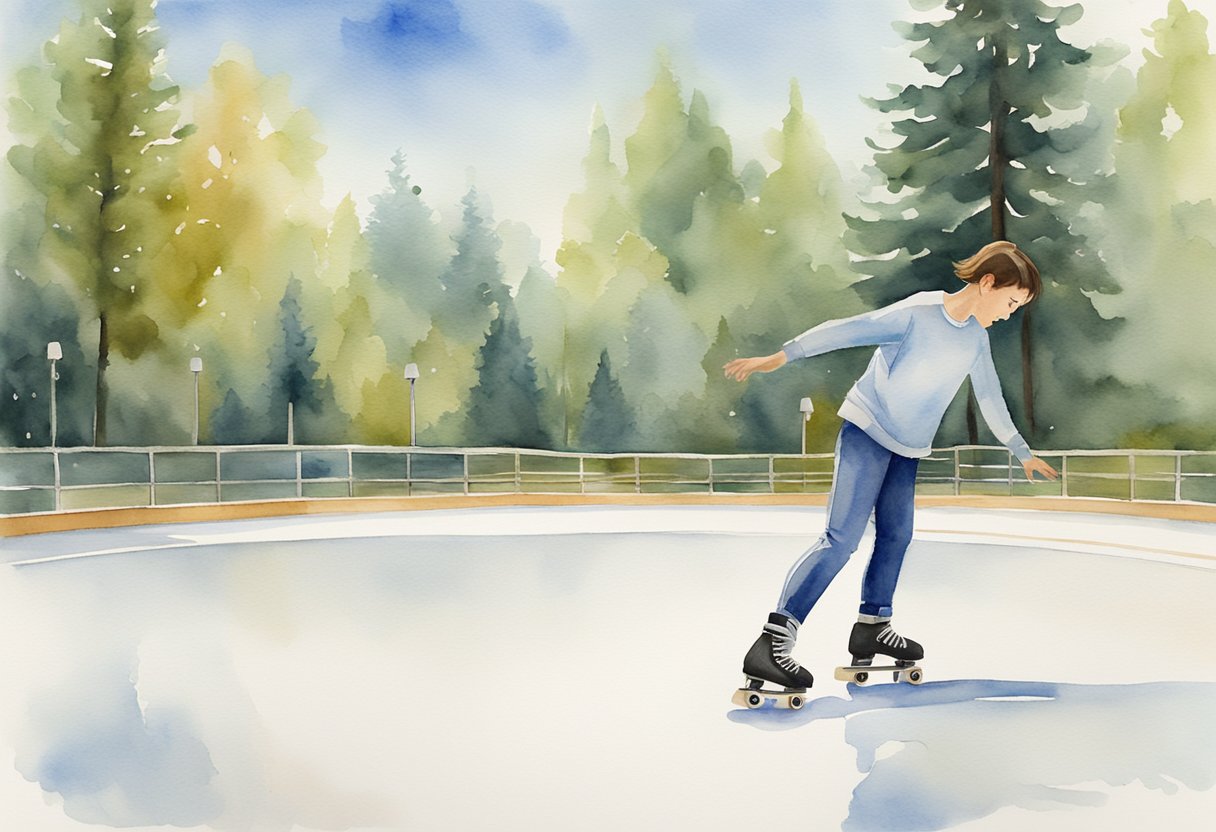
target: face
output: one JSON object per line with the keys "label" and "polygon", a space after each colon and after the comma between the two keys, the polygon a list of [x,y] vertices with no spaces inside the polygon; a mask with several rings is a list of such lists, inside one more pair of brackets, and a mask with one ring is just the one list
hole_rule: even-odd
{"label": "face", "polygon": [[980,302],[974,314],[978,321],[987,328],[997,321],[1007,320],[1015,311],[1028,303],[1031,298],[1028,290],[1014,285],[997,288],[993,287],[994,279],[992,275],[985,275],[980,282]]}

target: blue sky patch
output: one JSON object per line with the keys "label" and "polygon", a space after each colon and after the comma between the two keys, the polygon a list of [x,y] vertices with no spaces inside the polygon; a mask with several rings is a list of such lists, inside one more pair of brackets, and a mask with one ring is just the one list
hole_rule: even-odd
{"label": "blue sky patch", "polygon": [[362,21],[342,19],[341,32],[344,46],[349,50],[365,56],[378,59],[403,69],[420,68],[465,56],[475,49],[476,41],[463,29],[460,12],[450,0],[391,0],[383,4],[373,19]]}

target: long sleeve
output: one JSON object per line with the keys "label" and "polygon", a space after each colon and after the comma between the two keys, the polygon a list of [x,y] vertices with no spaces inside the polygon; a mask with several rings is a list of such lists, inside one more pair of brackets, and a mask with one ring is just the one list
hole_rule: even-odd
{"label": "long sleeve", "polygon": [[1007,408],[993,362],[987,337],[984,337],[983,347],[970,372],[973,388],[983,417],[996,438],[1006,446],[1014,456],[1022,462],[1029,460],[1033,455],[1029,447],[1014,425]]}
{"label": "long sleeve", "polygon": [[894,343],[900,340],[907,331],[912,319],[911,309],[903,302],[848,318],[826,321],[783,344],[783,350],[790,361],[805,358],[839,349],[858,346]]}

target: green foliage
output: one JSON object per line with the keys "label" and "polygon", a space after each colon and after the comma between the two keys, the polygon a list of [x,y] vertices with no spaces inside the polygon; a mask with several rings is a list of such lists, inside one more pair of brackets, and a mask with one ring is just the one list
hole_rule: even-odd
{"label": "green foliage", "polygon": [[[175,105],[180,91],[165,77],[162,46],[152,0],[82,0],[82,15],[76,22],[64,21],[57,35],[45,45],[46,64],[30,70],[13,112],[28,141],[9,150],[9,162],[44,199],[46,228],[38,247],[40,264],[73,283],[84,321],[99,321],[97,340],[95,418],[97,443],[107,442],[108,390],[106,375],[112,350],[117,358],[136,359],[160,344],[162,332],[150,313],[162,299],[155,268],[184,209],[176,160],[182,128]],[[49,115],[42,98],[50,82],[57,86],[56,114]]]}
{"label": "green foliage", "polygon": [[[1216,259],[1216,182],[1210,174],[1210,158],[1216,139],[1210,95],[1216,81],[1216,56],[1209,47],[1208,20],[1179,0],[1171,1],[1166,16],[1152,23],[1153,48],[1146,51],[1130,98],[1120,110],[1114,155],[1117,173],[1101,212],[1090,218],[1088,231],[1100,241],[1104,257],[1124,288],[1123,294],[1094,299],[1103,314],[1125,320],[1111,349],[1118,359],[1119,376],[1147,391],[1148,405],[1135,408],[1136,419],[1119,418],[1117,427],[1131,431],[1121,444],[1134,441],[1149,447],[1210,447],[1212,416],[1216,411],[1216,364],[1209,349],[1196,342],[1195,334],[1209,331],[1211,310],[1216,308],[1216,284],[1212,266]],[[1127,403],[1120,403],[1119,413],[1127,413]]]}
{"label": "green foliage", "polygon": [[372,272],[384,292],[383,322],[393,322],[380,328],[392,353],[404,352],[424,338],[443,298],[443,286],[440,279],[451,257],[450,246],[443,238],[432,215],[432,209],[422,200],[420,187],[413,185],[406,171],[404,155],[399,152],[393,156],[386,189],[371,199],[373,208],[367,222],[366,237],[370,248]]}
{"label": "green foliage", "polygon": [[[292,277],[279,304],[278,326],[281,336],[270,352],[269,379],[269,411],[264,418],[255,420],[248,428],[249,441],[285,442],[288,437],[287,404],[293,405],[297,436],[301,442],[312,443],[337,440],[323,437],[325,430],[319,426],[332,402],[332,388],[327,380],[317,380],[319,366],[314,356],[316,345],[315,334],[303,324],[301,305],[302,286],[300,281]],[[260,433],[265,439],[254,439]]]}
{"label": "green foliage", "polygon": [[601,452],[622,452],[631,450],[631,443],[635,440],[636,422],[620,384],[613,373],[608,350],[603,350],[596,374],[590,386],[583,414],[582,429],[579,446],[583,450]]}
{"label": "green foliage", "polygon": [[[848,217],[850,249],[868,260],[858,266],[873,276],[857,286],[868,307],[881,306],[918,291],[958,289],[950,266],[994,239],[1010,239],[1029,253],[1045,277],[1043,295],[1009,324],[992,329],[993,349],[1013,416],[1031,445],[1085,444],[1105,441],[1071,412],[1076,396],[1099,395],[1115,378],[1107,347],[1118,326],[1097,313],[1091,297],[1119,290],[1091,243],[1075,229],[1075,219],[1097,195],[1103,172],[1092,142],[1100,141],[1099,119],[1086,119],[1069,126],[1051,126],[1060,111],[1079,107],[1095,70],[1116,56],[1078,49],[1061,39],[1058,30],[1079,18],[1080,6],[1057,8],[1042,3],[1005,0],[948,0],[945,20],[901,25],[903,35],[917,45],[911,54],[939,79],[933,84],[906,86],[872,105],[882,112],[900,115],[891,126],[899,142],[889,149],[873,144],[875,170],[897,201],[868,204],[867,216]],[[968,441],[965,435],[944,435],[941,442]],[[948,413],[946,424],[960,423]]]}
{"label": "green foliage", "polygon": [[520,335],[518,316],[509,293],[503,287],[494,297],[498,313],[490,325],[489,333],[479,353],[477,364],[477,385],[470,390],[469,396],[466,434],[469,444],[481,446],[500,446],[526,448],[551,448],[552,441],[542,426],[540,413],[541,397],[529,341]]}
{"label": "green foliage", "polygon": [[[890,195],[844,218],[845,187],[795,80],[781,126],[765,136],[775,166],[739,159],[701,90],[685,96],[669,60],[662,58],[618,167],[602,110],[593,113],[582,188],[566,202],[556,277],[543,270],[526,226],[494,223],[486,198],[471,189],[462,200],[460,226],[446,239],[397,152],[364,229],[349,196],[332,213],[321,204],[319,124],[288,96],[289,78],[263,76],[247,49],[225,46],[203,87],[187,97],[193,124],[179,123],[179,90],[167,80],[151,0],[81,0],[82,15],[46,45],[46,63],[20,72],[8,110],[11,134],[0,290],[0,442],[35,445],[49,439],[47,340],[64,344],[58,389],[60,444],[90,441],[96,411],[99,441],[185,442],[190,426],[188,358],[201,355],[204,442],[284,441],[289,401],[296,409],[297,441],[407,442],[409,389],[401,366],[418,363],[418,432],[421,443],[618,450],[791,452],[799,447],[799,398],[815,399],[809,451],[830,451],[838,404],[869,358],[870,349],[838,351],[741,385],[725,378],[721,366],[737,356],[768,354],[805,329],[925,290],[958,288],[949,265],[999,236],[1027,248],[1045,276],[1044,294],[1027,313],[991,331],[995,358],[1015,420],[1036,447],[1211,443],[1216,384],[1211,357],[1192,343],[1216,302],[1216,191],[1205,165],[1215,143],[1208,99],[1216,79],[1205,19],[1176,0],[1152,27],[1154,46],[1137,78],[1112,69],[1123,52],[1110,44],[1079,50],[1059,34],[1081,11],[1032,0],[941,0],[915,5],[945,9],[937,21],[900,25],[933,83],[899,86],[872,106],[891,116],[896,145],[874,148],[874,178]],[[938,441],[968,440],[966,392],[948,411]],[[851,265],[844,241],[863,262]]]}

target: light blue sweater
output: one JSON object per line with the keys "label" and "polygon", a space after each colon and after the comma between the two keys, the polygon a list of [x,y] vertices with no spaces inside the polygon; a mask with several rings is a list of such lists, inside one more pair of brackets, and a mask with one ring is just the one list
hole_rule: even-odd
{"label": "light blue sweater", "polygon": [[784,344],[783,350],[790,361],[844,348],[866,345],[878,346],[866,371],[849,392],[837,415],[855,424],[886,449],[906,457],[927,457],[945,411],[968,375],[983,416],[995,436],[1023,463],[1033,455],[1011,420],[993,363],[987,331],[973,316],[963,324],[948,316],[942,291],[920,292],[890,306],[849,318],[824,322]]}

